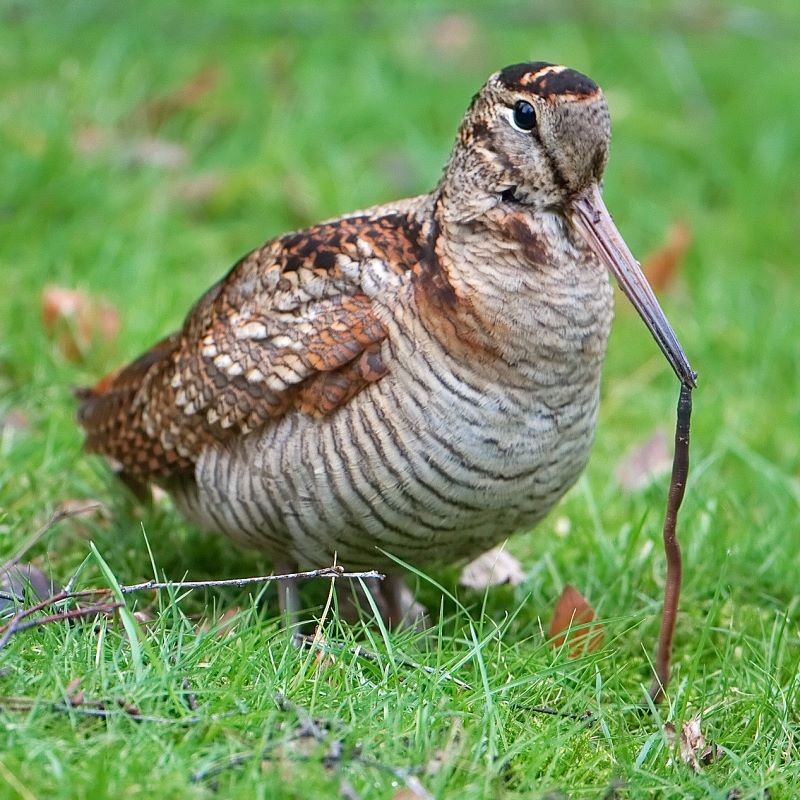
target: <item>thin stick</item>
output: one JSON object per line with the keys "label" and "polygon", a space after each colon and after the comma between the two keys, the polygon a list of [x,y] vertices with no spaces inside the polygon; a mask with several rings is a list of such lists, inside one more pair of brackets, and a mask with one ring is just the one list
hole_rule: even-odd
{"label": "thin stick", "polygon": [[681,585],[682,569],[681,552],[676,530],[678,513],[684,496],[689,466],[689,437],[692,406],[691,386],[686,383],[682,383],[678,402],[674,454],[670,486],[663,530],[663,536],[667,567],[664,595],[664,602],[655,663],[655,677],[649,690],[650,697],[655,704],[661,700],[669,682],[673,639],[677,616]]}
{"label": "thin stick", "polygon": [[5,646],[13,635],[31,628],[53,623],[110,613],[122,605],[119,601],[68,610],[23,621],[28,614],[16,614],[8,624],[2,628],[2,636],[0,636],[0,651]]}
{"label": "thin stick", "polygon": [[267,575],[234,579],[191,581],[178,581],[158,582],[153,580],[133,585],[121,585],[120,589],[123,594],[141,591],[165,589],[186,589],[220,587],[234,587],[239,588],[254,584],[270,582],[300,579],[325,578],[345,579],[374,578],[382,580],[385,575],[375,570],[360,572],[345,572],[343,566],[333,566],[302,572]]}
{"label": "thin stick", "polygon": [[[172,589],[188,589],[218,587],[240,587],[273,581],[316,578],[371,578],[384,579],[384,574],[374,570],[362,572],[345,572],[343,567],[335,565],[330,567],[295,573],[258,576],[236,579],[195,581],[176,581],[160,582],[153,580],[137,584],[119,586],[122,594],[149,590]],[[4,625],[0,626],[0,651],[4,648],[12,636],[21,631],[40,625],[67,619],[74,619],[84,617],[103,609],[112,610],[119,607],[118,603],[108,604],[53,614],[27,622],[22,622],[28,617],[50,606],[67,601],[90,597],[95,601],[112,593],[111,589],[103,587],[87,589],[75,592],[63,590],[28,607],[19,609],[13,617]]]}
{"label": "thin stick", "polygon": [[103,705],[103,701],[95,701],[91,704],[81,706],[56,702],[47,702],[39,698],[4,696],[0,696],[0,709],[12,711],[27,711],[40,707],[48,709],[54,712],[101,718],[127,718],[135,722],[148,722],[177,725],[191,725],[207,723],[242,715],[240,711],[230,711],[204,716],[197,715],[171,718],[130,712],[123,707],[115,708],[107,708]]}

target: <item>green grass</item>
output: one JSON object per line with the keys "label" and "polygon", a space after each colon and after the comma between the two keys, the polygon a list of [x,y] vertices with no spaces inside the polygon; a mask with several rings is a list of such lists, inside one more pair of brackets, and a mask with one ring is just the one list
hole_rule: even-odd
{"label": "green grass", "polygon": [[[667,480],[632,495],[620,491],[613,474],[621,455],[659,425],[671,430],[678,386],[637,317],[620,305],[607,363],[598,439],[585,476],[548,521],[509,545],[527,571],[523,585],[479,594],[457,589],[453,570],[431,573],[458,602],[421,578],[418,593],[442,618],[426,637],[327,620],[324,636],[341,651],[323,664],[293,646],[274,618],[274,592],[196,592],[185,598],[162,593],[133,641],[118,622],[52,625],[18,634],[0,654],[0,696],[32,698],[32,708],[17,711],[0,699],[0,797],[337,797],[344,779],[363,797],[393,797],[409,773],[438,798],[606,797],[665,797],[795,797],[800,780],[798,700],[800,641],[797,576],[800,565],[800,356],[798,211],[800,207],[800,14],[779,0],[760,3],[496,3],[458,12],[467,42],[440,41],[449,5],[290,4],[79,0],[66,4],[2,1],[0,17],[0,422],[0,553],[7,555],[65,499],[99,498],[110,507],[106,518],[63,521],[28,557],[65,582],[96,546],[119,583],[153,576],[227,577],[269,570],[262,561],[192,529],[167,506],[136,508],[98,462],[82,454],[70,387],[90,382],[178,325],[191,302],[244,252],[283,230],[434,185],[469,97],[492,70],[528,57],[563,62],[589,73],[606,88],[615,121],[605,197],[632,249],[641,256],[658,244],[675,218],[688,219],[695,238],[677,286],[662,299],[701,379],[696,394],[690,484],[681,522],[686,568],[673,683],[659,719],[634,711],[648,681],[665,569],[659,541]],[[40,292],[50,282],[104,296],[119,309],[123,328],[117,342],[92,348],[80,362],[66,361],[40,322]],[[600,651],[571,661],[543,636],[556,596],[567,581],[579,587],[605,620],[606,642]],[[660,723],[702,715],[706,737],[724,748],[724,758],[694,775],[669,748]],[[216,87],[153,128],[135,111],[210,65],[219,69]],[[78,676],[87,700],[128,703],[160,721],[135,721],[121,709],[107,720],[54,709]],[[174,169],[136,163],[131,148],[148,135],[180,144],[187,159]],[[236,627],[222,636],[197,624],[239,606]],[[106,585],[98,560],[89,557],[79,584]],[[577,716],[591,710],[594,722],[535,713],[544,704]],[[324,602],[328,585],[307,586],[307,603]],[[88,153],[75,146],[79,137],[107,139]],[[250,756],[213,776],[213,766],[237,754]],[[441,675],[449,669],[472,688],[461,688]],[[408,659],[435,667],[434,675],[407,666]],[[569,535],[556,535],[556,518],[569,520]],[[195,197],[190,190],[208,176],[209,190]],[[152,602],[143,595],[127,598],[132,609]],[[370,661],[352,654],[358,645],[375,654]]]}

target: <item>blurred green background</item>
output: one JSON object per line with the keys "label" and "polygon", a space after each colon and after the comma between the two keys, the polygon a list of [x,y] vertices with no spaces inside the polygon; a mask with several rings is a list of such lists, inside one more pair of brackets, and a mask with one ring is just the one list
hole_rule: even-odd
{"label": "blurred green background", "polygon": [[[8,554],[61,500],[97,496],[116,509],[112,521],[88,527],[122,581],[148,577],[150,568],[139,529],[142,514],[160,566],[174,575],[226,565],[246,572],[248,561],[219,542],[199,537],[169,511],[130,511],[103,467],[82,454],[70,387],[92,382],[180,324],[190,304],[242,254],[275,235],[343,212],[433,188],[465,108],[490,72],[527,58],[565,63],[590,75],[606,90],[613,118],[612,154],[605,181],[605,199],[632,250],[641,259],[661,245],[678,221],[689,227],[693,241],[661,299],[700,378],[695,398],[693,464],[682,527],[687,556],[686,587],[678,647],[692,668],[685,701],[691,706],[729,683],[723,656],[748,642],[757,666],[742,673],[794,697],[797,657],[779,663],[768,656],[774,619],[787,619],[789,642],[798,646],[797,578],[800,555],[800,7],[789,2],[590,2],[390,3],[74,1],[67,3],[1,1],[0,6],[0,548]],[[604,378],[601,423],[587,476],[538,532],[511,545],[529,573],[524,587],[491,595],[486,612],[499,618],[507,605],[529,598],[516,632],[529,631],[566,581],[576,583],[605,614],[644,618],[643,649],[651,650],[663,568],[659,541],[666,477],[638,492],[622,492],[614,474],[623,454],[661,425],[671,435],[678,385],[638,318],[620,301]],[[82,291],[91,303],[106,303],[114,335],[96,335],[97,321],[75,349],[42,321],[42,291],[49,284]],[[68,526],[35,555],[63,580],[86,555],[85,533]],[[754,787],[791,785],[761,748],[746,771]],[[616,669],[645,662],[639,639],[621,646]],[[796,718],[785,710],[782,752],[796,755]],[[766,724],[737,710],[720,728]],[[751,687],[758,710],[774,701]],[[556,537],[557,517],[568,520],[569,535]],[[428,587],[421,591],[435,607],[437,594]]]}

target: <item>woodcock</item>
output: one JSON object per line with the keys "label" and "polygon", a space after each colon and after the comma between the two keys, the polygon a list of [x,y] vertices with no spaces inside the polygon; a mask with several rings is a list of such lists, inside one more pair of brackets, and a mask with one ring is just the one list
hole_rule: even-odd
{"label": "woodcock", "polygon": [[[602,202],[599,188],[609,151],[610,117],[603,94],[593,80],[569,68],[543,63],[521,63],[493,74],[471,102],[440,181],[431,193],[359,211],[272,240],[245,256],[194,305],[182,328],[125,367],[80,393],[79,419],[87,434],[86,449],[109,457],[129,483],[162,485],[189,519],[267,553],[281,569],[329,566],[334,561],[349,568],[380,567],[388,572],[384,590],[388,621],[398,623],[414,602],[389,554],[423,568],[470,558],[540,521],[579,476],[587,461],[597,419],[600,377],[612,316],[612,294],[607,268],[615,275],[681,379],[693,385],[694,376],[673,331]],[[284,609],[298,609],[297,588],[287,583],[281,596]]]}

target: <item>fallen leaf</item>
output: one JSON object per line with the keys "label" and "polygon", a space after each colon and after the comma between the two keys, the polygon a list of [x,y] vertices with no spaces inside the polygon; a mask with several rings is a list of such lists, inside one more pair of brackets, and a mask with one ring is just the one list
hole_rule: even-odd
{"label": "fallen leaf", "polygon": [[157,128],[170,117],[176,113],[196,105],[202,98],[215,89],[219,81],[220,71],[217,65],[207,65],[181,84],[161,97],[145,101],[134,110],[133,116],[142,118],[151,129]]}
{"label": "fallen leaf", "polygon": [[570,643],[569,656],[573,658],[585,652],[594,652],[602,646],[604,635],[603,627],[599,622],[591,625],[596,615],[592,607],[577,589],[570,585],[566,585],[555,605],[553,617],[548,632],[548,636],[556,648],[563,646],[569,636]]}
{"label": "fallen leaf", "polygon": [[680,271],[687,251],[691,244],[693,237],[691,229],[685,221],[679,220],[673,223],[668,230],[665,244],[650,253],[643,261],[642,268],[651,286],[656,293],[662,292],[668,289]]}
{"label": "fallen leaf", "polygon": [[459,584],[466,587],[479,590],[492,586],[507,584],[514,586],[519,585],[524,579],[525,575],[518,560],[502,546],[498,546],[482,554],[465,566],[462,570],[459,580]]}
{"label": "fallen leaf", "polygon": [[203,633],[212,632],[220,639],[235,633],[237,629],[242,608],[238,606],[234,606],[227,609],[215,620],[204,618],[200,621],[197,627],[198,631]]}
{"label": "fallen leaf", "polygon": [[134,619],[141,625],[146,626],[156,621],[156,618],[152,611],[147,608],[134,611],[133,614]]}
{"label": "fallen leaf", "polygon": [[82,680],[80,677],[76,677],[69,682],[65,688],[69,705],[73,707],[78,707],[84,705],[86,699],[85,697],[85,693],[80,687]]}
{"label": "fallen leaf", "polygon": [[49,285],[44,287],[41,298],[41,310],[44,329],[50,338],[54,340],[62,356],[70,361],[77,361],[82,359],[93,344],[99,341],[113,344],[118,334],[120,325],[119,314],[113,306],[102,298],[93,298],[84,291]]}
{"label": "fallen leaf", "polygon": [[135,718],[141,716],[141,710],[134,704],[121,698],[116,700],[117,705],[128,715]]}
{"label": "fallen leaf", "polygon": [[669,471],[672,460],[665,431],[659,428],[646,440],[638,444],[630,450],[620,459],[616,471],[616,478],[621,487],[630,494],[639,491],[648,486],[659,476]]}
{"label": "fallen leaf", "polygon": [[319,627],[316,628],[313,641],[316,650],[317,650],[315,658],[315,668],[319,670],[325,669],[336,664],[336,658],[334,654],[326,650],[327,642],[325,635]]}
{"label": "fallen leaf", "polygon": [[415,776],[408,776],[405,780],[406,785],[397,791],[393,796],[392,800],[434,800],[433,796],[422,784]]}
{"label": "fallen leaf", "polygon": [[[724,753],[718,745],[707,744],[701,729],[701,721],[698,716],[682,723],[679,741],[681,758],[683,762],[691,767],[698,774],[702,768],[718,760]],[[674,723],[669,722],[664,725],[664,730],[668,740],[674,748],[676,738],[676,729]]]}

